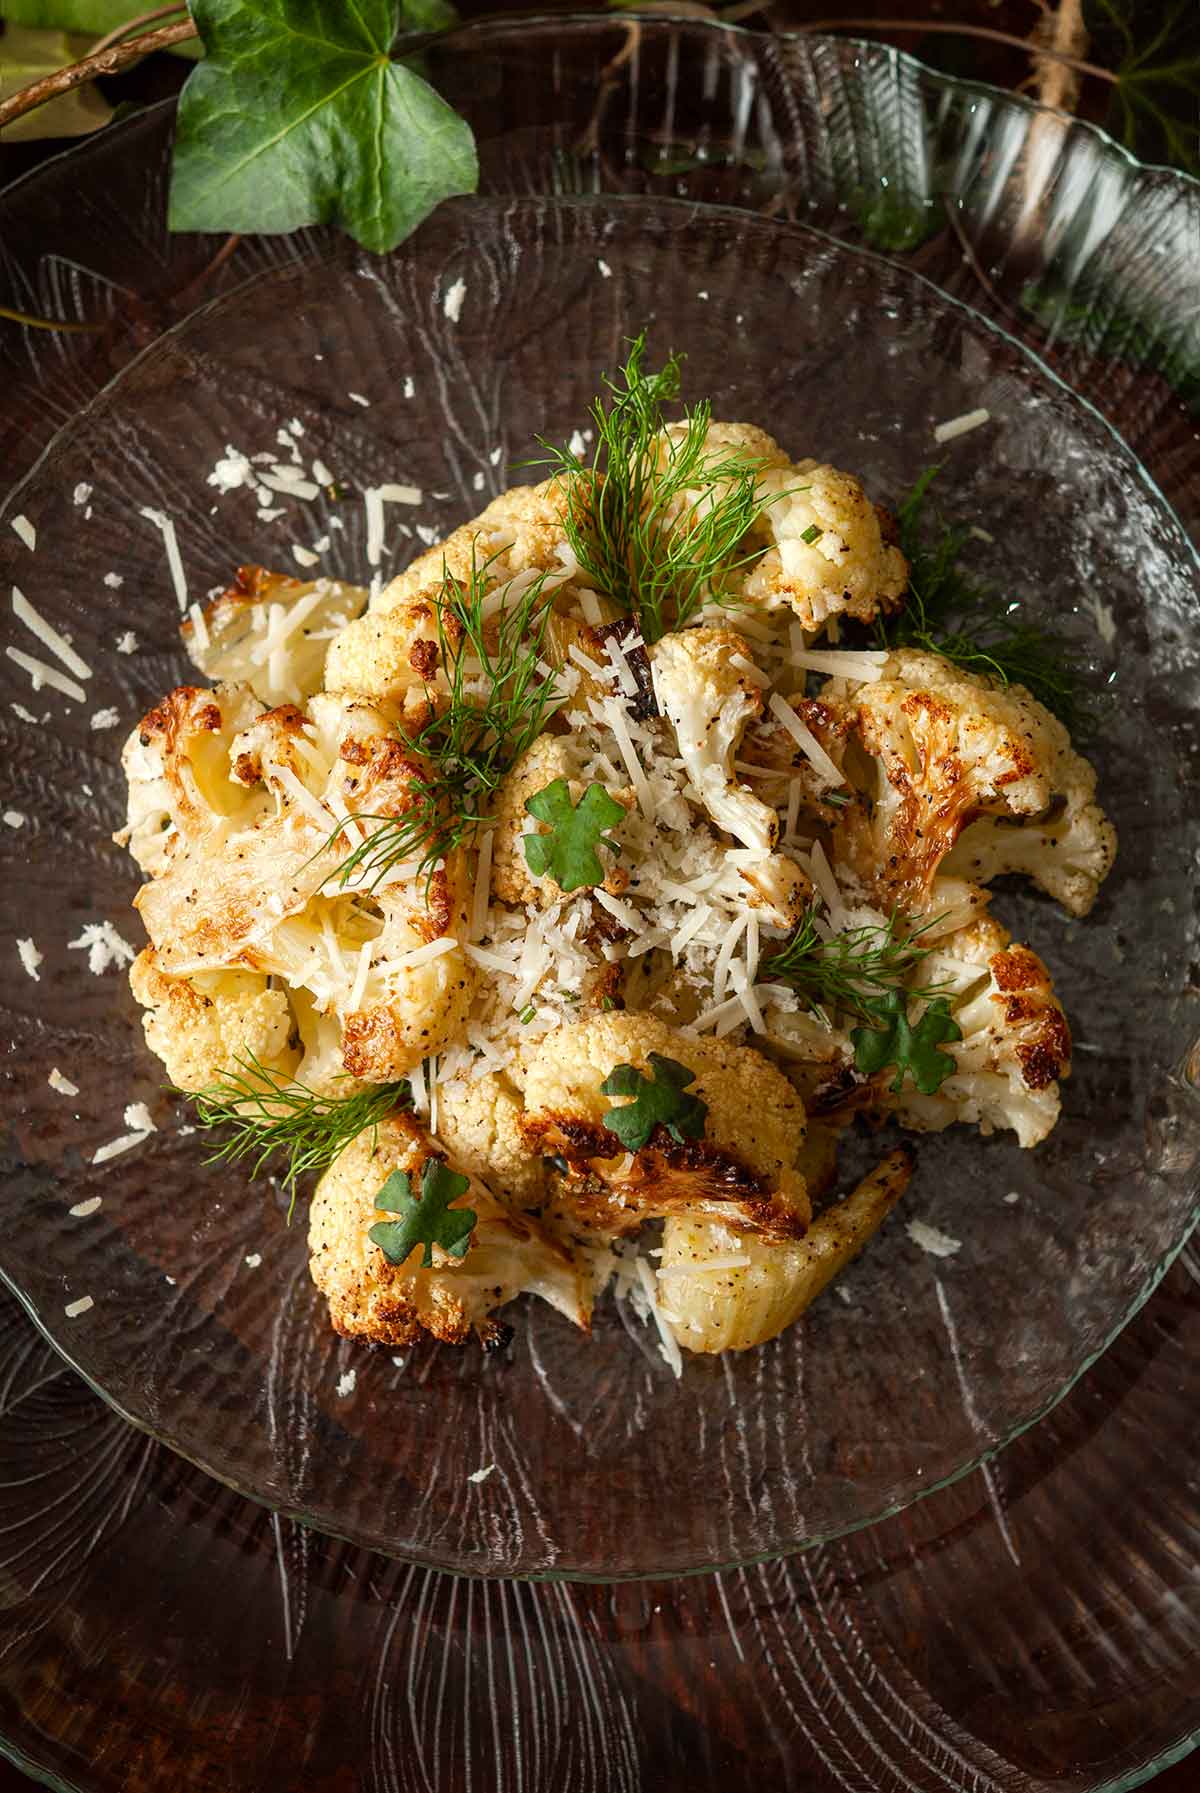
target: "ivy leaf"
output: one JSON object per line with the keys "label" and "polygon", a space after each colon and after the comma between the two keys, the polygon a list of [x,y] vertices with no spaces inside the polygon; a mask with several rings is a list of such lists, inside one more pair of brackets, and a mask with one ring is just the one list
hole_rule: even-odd
{"label": "ivy leaf", "polygon": [[601,842],[616,853],[620,847],[604,831],[624,818],[625,809],[598,784],[589,785],[577,805],[572,805],[567,778],[559,777],[525,802],[525,810],[550,828],[549,834],[531,834],[523,837],[524,852],[530,871],[536,876],[550,875],[565,893],[602,884],[605,874],[596,849]]}
{"label": "ivy leaf", "polygon": [[856,1028],[849,1035],[855,1050],[855,1067],[866,1076],[892,1065],[899,1067],[890,1088],[894,1094],[901,1090],[906,1072],[910,1073],[917,1089],[925,1094],[934,1094],[945,1079],[957,1069],[953,1056],[938,1049],[942,1043],[962,1040],[962,1031],[949,1012],[948,1000],[941,996],[930,1001],[915,1028],[909,1021],[906,996],[898,989],[868,1005],[881,1025]]}
{"label": "ivy leaf", "polygon": [[[400,21],[399,0],[360,0],[344,7],[308,0],[192,0],[191,10],[208,54],[186,82],[179,107],[169,211],[172,230],[279,233],[322,222],[337,223],[368,249],[385,253],[407,236],[442,199],[476,190],[479,172],[470,128],[413,69],[389,58]],[[418,0],[418,22],[434,16],[428,0]]]}
{"label": "ivy leaf", "polygon": [[600,1086],[604,1095],[633,1097],[634,1101],[609,1111],[604,1120],[605,1127],[619,1139],[627,1151],[636,1152],[647,1143],[656,1125],[662,1124],[677,1142],[703,1136],[707,1105],[700,1097],[685,1093],[687,1086],[695,1081],[695,1073],[677,1061],[653,1052],[647,1058],[652,1075],[649,1079],[630,1064],[618,1064]]}
{"label": "ivy leaf", "polygon": [[421,1268],[433,1266],[432,1247],[435,1243],[453,1257],[461,1260],[467,1253],[471,1233],[479,1217],[473,1209],[452,1209],[449,1205],[469,1190],[469,1178],[450,1170],[443,1162],[430,1156],[423,1165],[420,1198],[413,1197],[409,1173],[398,1169],[392,1172],[375,1198],[375,1207],[402,1216],[396,1221],[378,1222],[369,1229],[368,1238],[381,1249],[391,1264],[402,1265],[417,1246],[424,1246]]}

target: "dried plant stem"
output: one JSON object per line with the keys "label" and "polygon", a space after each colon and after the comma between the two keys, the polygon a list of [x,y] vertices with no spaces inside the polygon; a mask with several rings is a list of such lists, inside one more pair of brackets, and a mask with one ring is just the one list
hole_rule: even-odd
{"label": "dried plant stem", "polygon": [[144,56],[197,36],[196,26],[188,19],[110,46],[79,61],[32,82],[0,102],[0,129],[55,97],[98,77],[112,75]]}
{"label": "dried plant stem", "polygon": [[[996,28],[929,20],[861,17],[846,19],[824,19],[799,25],[793,28],[802,33],[815,33],[848,30],[903,31],[961,36],[995,42],[1017,49],[1039,60],[1046,59],[1113,85],[1117,85],[1118,77],[1112,71],[1052,45],[1043,45]],[[1075,4],[1075,0],[1067,0],[1068,5]]]}
{"label": "dried plant stem", "polygon": [[164,17],[186,10],[186,0],[170,0],[169,4],[163,4],[121,23],[91,46],[89,54],[93,56],[101,53],[111,46],[137,32],[144,26]]}

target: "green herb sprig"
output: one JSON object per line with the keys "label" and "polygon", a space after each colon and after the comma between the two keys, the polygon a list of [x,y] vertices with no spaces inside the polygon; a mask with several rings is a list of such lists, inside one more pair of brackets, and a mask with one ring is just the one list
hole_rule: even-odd
{"label": "green herb sprig", "polygon": [[657,374],[644,371],[645,332],[631,340],[628,359],[616,378],[603,377],[610,398],[598,397],[590,407],[596,438],[591,464],[571,449],[540,441],[547,454],[541,462],[563,484],[568,498],[564,527],[579,564],[602,592],[637,619],[645,642],[652,645],[671,629],[682,628],[705,601],[721,601],[730,574],[756,557],[743,546],[746,536],[772,500],[759,494],[760,465],[740,451],[706,448],[712,408],[707,401],[685,409],[681,430],[664,438],[665,407],[679,398],[681,357],[673,353]]}
{"label": "green herb sprig", "polygon": [[307,1172],[324,1170],[363,1132],[378,1125],[390,1112],[410,1106],[410,1089],[407,1080],[377,1085],[343,1097],[320,1095],[302,1083],[267,1067],[252,1053],[248,1053],[209,1087],[192,1095],[198,1127],[215,1135],[208,1161],[236,1163],[251,1160],[251,1176],[257,1176],[267,1161],[279,1152],[287,1162],[281,1183],[294,1197],[296,1181]]}
{"label": "green herb sprig", "polygon": [[870,1005],[874,1024],[852,1030],[850,1038],[855,1050],[855,1065],[861,1074],[872,1075],[892,1064],[898,1069],[890,1087],[893,1094],[901,1091],[906,1073],[923,1094],[934,1094],[957,1067],[953,1056],[939,1049],[943,1043],[962,1040],[962,1031],[950,1012],[947,997],[938,997],[929,1002],[915,1025],[910,1021],[907,1001],[901,990],[893,989],[888,996]]}
{"label": "green herb sprig", "polygon": [[524,805],[527,812],[548,826],[549,833],[524,835],[522,843],[527,864],[535,876],[550,876],[565,893],[602,884],[606,875],[596,848],[602,844],[618,854],[621,847],[604,832],[625,818],[625,808],[598,784],[589,785],[577,804],[572,804],[567,778],[558,778],[528,799]]}
{"label": "green herb sprig", "polygon": [[912,986],[909,981],[931,948],[919,944],[919,936],[933,924],[928,920],[903,938],[898,932],[899,918],[895,912],[883,926],[862,926],[824,940],[817,931],[813,909],[804,913],[785,945],[761,960],[760,976],[765,980],[786,983],[820,1013],[849,1013],[868,1021],[875,1018],[878,1001],[903,987],[908,997],[928,1000],[936,994],[936,986]]}
{"label": "green herb sprig", "polygon": [[910,565],[908,599],[899,615],[879,618],[875,629],[881,648],[912,646],[937,653],[969,671],[985,674],[1005,685],[1021,684],[1072,731],[1085,720],[1086,702],[1071,661],[1072,647],[1060,634],[1021,620],[1017,603],[970,575],[960,564],[971,530],[939,523],[935,535],[927,528],[928,490],[940,469],[936,465],[924,471],[897,512],[901,547]]}
{"label": "green herb sprig", "polygon": [[[431,776],[413,783],[414,806],[402,815],[386,817],[364,812],[348,816],[349,821],[375,824],[362,842],[350,851],[325,883],[373,891],[397,863],[415,860],[426,880],[450,853],[471,841],[486,816],[488,802],[508,770],[541,732],[566,695],[538,670],[550,612],[541,576],[492,618],[484,618],[485,601],[496,584],[492,571],[496,555],[480,563],[473,555],[469,577],[462,582],[446,569],[436,608],[441,665],[448,669],[450,689],[431,719],[405,738],[407,745],[431,764]],[[321,850],[335,845],[346,833],[345,821],[328,837]]]}
{"label": "green herb sprig", "polygon": [[474,1210],[451,1208],[451,1204],[469,1190],[469,1178],[453,1171],[437,1158],[427,1158],[422,1168],[420,1197],[414,1196],[410,1174],[398,1168],[391,1173],[375,1198],[375,1208],[399,1215],[398,1220],[374,1223],[367,1234],[393,1265],[402,1265],[416,1248],[422,1247],[422,1268],[433,1267],[432,1245],[437,1245],[457,1260],[465,1257],[478,1216]]}
{"label": "green herb sprig", "polygon": [[685,1065],[652,1051],[648,1056],[649,1077],[630,1064],[618,1064],[599,1087],[606,1096],[625,1096],[635,1098],[621,1107],[610,1109],[604,1119],[605,1128],[617,1137],[628,1152],[636,1152],[646,1145],[656,1126],[662,1124],[677,1142],[703,1137],[707,1105],[700,1097],[687,1093],[687,1087],[695,1081],[695,1073]]}

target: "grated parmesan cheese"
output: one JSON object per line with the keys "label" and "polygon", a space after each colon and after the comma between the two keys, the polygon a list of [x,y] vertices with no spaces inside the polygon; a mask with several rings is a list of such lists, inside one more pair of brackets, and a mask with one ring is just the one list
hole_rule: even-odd
{"label": "grated parmesan cheese", "polygon": [[413,506],[420,505],[423,501],[423,494],[421,489],[410,484],[384,484],[378,488],[380,498],[385,502]]}
{"label": "grated parmesan cheese", "polygon": [[474,1484],[480,1484],[493,1473],[496,1467],[494,1462],[478,1469],[467,1476],[467,1482]]}
{"label": "grated parmesan cheese", "polygon": [[806,649],[792,650],[791,661],[796,667],[861,682],[876,682],[882,678],[884,666],[889,656],[885,650],[839,650],[823,651]]}
{"label": "grated parmesan cheese", "polygon": [[92,1157],[91,1162],[96,1165],[104,1163],[143,1143],[150,1136],[146,1130],[138,1130],[118,1137],[97,1148]]}
{"label": "grated parmesan cheese", "polygon": [[136,634],[132,631],[127,631],[117,638],[116,647],[117,653],[124,655],[131,655],[136,652],[139,644]]}
{"label": "grated parmesan cheese", "polygon": [[145,1102],[136,1102],[126,1106],[123,1115],[124,1124],[133,1131],[152,1132],[157,1130],[156,1125]]}
{"label": "grated parmesan cheese", "polygon": [[933,433],[935,441],[940,444],[951,441],[982,426],[990,420],[990,412],[985,408],[979,408],[936,425]]}
{"label": "grated parmesan cheese", "polygon": [[918,1219],[908,1221],[906,1229],[912,1242],[928,1254],[938,1258],[944,1258],[956,1254],[961,1248],[961,1241]]}
{"label": "grated parmesan cheese", "polygon": [[[77,702],[85,701],[86,693],[83,688],[53,667],[15,647],[7,644],[5,651],[7,657],[29,674],[34,693],[47,687],[55,690]],[[22,719],[36,723],[37,719],[25,710]],[[19,706],[13,705],[18,714],[22,713]]]}
{"label": "grated parmesan cheese", "polygon": [[346,1398],[354,1392],[357,1380],[357,1371],[352,1368],[343,1373],[336,1385],[336,1392],[339,1398]]}
{"label": "grated parmesan cheese", "polygon": [[443,314],[451,323],[456,323],[460,320],[463,304],[466,294],[466,282],[460,277],[450,287],[443,298]]}
{"label": "grated parmesan cheese", "polygon": [[92,495],[93,491],[92,485],[86,482],[78,482],[75,487],[73,493],[73,502],[76,507],[86,506]]}
{"label": "grated parmesan cheese", "polygon": [[31,937],[16,940],[17,949],[23,968],[29,977],[35,981],[40,981],[39,965],[43,962],[44,956],[37,948]]}
{"label": "grated parmesan cheese", "polygon": [[823,779],[835,785],[842,785],[845,781],[843,775],[795,710],[778,692],[773,692],[769,700],[769,708],[807,756]]}
{"label": "grated parmesan cheese", "polygon": [[103,920],[98,923],[86,923],[78,939],[68,942],[68,950],[85,950],[88,954],[88,969],[94,975],[101,975],[112,967],[118,968],[133,961],[136,956],[135,949],[118,933],[111,921]]}
{"label": "grated parmesan cheese", "polygon": [[12,529],[30,552],[36,551],[36,542],[37,538],[35,526],[22,514],[18,514],[10,520]]}
{"label": "grated parmesan cheese", "polygon": [[69,1096],[76,1096],[79,1092],[79,1088],[74,1082],[63,1074],[58,1068],[54,1066],[46,1079],[50,1087],[59,1093]]}
{"label": "grated parmesan cheese", "polygon": [[612,267],[603,259],[597,259],[597,265],[598,271],[603,279],[608,279],[612,277]]}
{"label": "grated parmesan cheese", "polygon": [[169,571],[180,611],[185,613],[188,608],[188,595],[185,575],[173,521],[165,512],[151,507],[141,506],[139,510],[160,532],[163,539]]}
{"label": "grated parmesan cheese", "polygon": [[91,677],[93,669],[80,656],[65,637],[39,614],[15,585],[11,594],[13,612],[17,619],[76,676],[83,679]]}
{"label": "grated parmesan cheese", "polygon": [[369,407],[371,401],[364,395],[355,391],[349,391],[347,395],[351,401],[365,408]]}
{"label": "grated parmesan cheese", "polygon": [[93,1196],[75,1204],[67,1211],[72,1218],[86,1218],[99,1210],[102,1205],[102,1196]]}
{"label": "grated parmesan cheese", "polygon": [[102,709],[93,714],[90,721],[90,727],[93,732],[101,732],[113,729],[120,724],[120,712],[114,707],[109,706]]}
{"label": "grated parmesan cheese", "polygon": [[12,829],[18,829],[25,825],[27,819],[23,812],[13,809],[8,809],[3,814],[3,821],[6,826]]}
{"label": "grated parmesan cheese", "polygon": [[82,1316],[94,1307],[94,1299],[89,1295],[77,1299],[67,1304],[64,1309],[65,1316],[72,1319]]}

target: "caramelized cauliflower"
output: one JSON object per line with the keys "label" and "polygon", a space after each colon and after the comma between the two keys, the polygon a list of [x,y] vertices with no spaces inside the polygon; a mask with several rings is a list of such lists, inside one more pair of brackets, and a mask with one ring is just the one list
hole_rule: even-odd
{"label": "caramelized cauliflower", "polygon": [[660,1262],[660,1310],[681,1348],[701,1353],[748,1349],[784,1332],[864,1247],[907,1189],[915,1160],[909,1147],[895,1150],[849,1195],[815,1216],[802,1240],[777,1242],[687,1216],[667,1220]]}
{"label": "caramelized cauliflower", "polygon": [[[756,1051],[726,1042],[684,1034],[646,1013],[612,1013],[583,1021],[548,1035],[527,1063],[522,1132],[529,1149],[564,1162],[563,1197],[583,1228],[595,1223],[617,1235],[632,1230],[646,1219],[683,1211],[780,1238],[800,1236],[808,1220],[809,1206],[803,1177],[794,1169],[806,1132],[803,1106],[791,1084]],[[707,1105],[702,1138],[674,1141],[660,1127],[640,1150],[629,1154],[604,1123],[615,1103],[599,1087],[620,1063],[645,1071],[652,1053],[684,1065],[695,1074],[689,1090]]]}
{"label": "caramelized cauliflower", "polygon": [[310,1268],[313,1280],[328,1302],[331,1324],[338,1333],[396,1347],[411,1344],[424,1332],[444,1342],[462,1344],[475,1331],[486,1344],[503,1336],[493,1312],[523,1292],[538,1295],[579,1327],[589,1326],[590,1281],[532,1218],[509,1211],[483,1183],[474,1180],[457,1205],[472,1209],[478,1216],[465,1257],[459,1259],[433,1245],[433,1267],[424,1269],[417,1250],[402,1264],[393,1264],[368,1235],[373,1224],[394,1217],[377,1209],[374,1201],[393,1170],[407,1171],[416,1189],[427,1158],[444,1158],[412,1116],[398,1112],[352,1142],[323,1175],[312,1198],[309,1227]]}
{"label": "caramelized cauliflower", "polygon": [[218,682],[246,684],[267,707],[302,702],[320,688],[329,639],[361,613],[367,603],[366,589],[327,579],[305,582],[255,565],[238,567],[233,584],[204,607],[202,629],[189,617],[180,628],[190,658],[206,677]]}
{"label": "caramelized cauliflower", "polygon": [[878,683],[856,684],[834,679],[824,689],[821,701],[844,716],[852,743],[844,763],[853,781],[868,799],[868,807],[855,805],[834,833],[834,852],[885,911],[896,905],[914,912],[927,908],[932,877],[940,870],[982,882],[1004,870],[1022,871],[1076,915],[1086,914],[1115,857],[1116,833],[1094,802],[1095,772],[1072,748],[1065,728],[1020,685],[1002,689],[985,677],[956,668],[939,655],[907,649],[892,654]]}
{"label": "caramelized cauliflower", "polygon": [[293,1020],[285,992],[270,985],[267,976],[237,969],[198,973],[187,979],[162,972],[154,948],[144,948],[129,970],[133,997],[146,1009],[143,1026],[148,1047],[162,1060],[172,1085],[187,1092],[205,1089],[236,1069],[243,1076],[250,1061],[257,1060],[264,1070],[286,1076],[294,1074],[301,1053],[293,1043]]}

